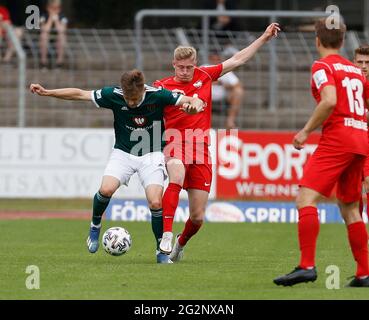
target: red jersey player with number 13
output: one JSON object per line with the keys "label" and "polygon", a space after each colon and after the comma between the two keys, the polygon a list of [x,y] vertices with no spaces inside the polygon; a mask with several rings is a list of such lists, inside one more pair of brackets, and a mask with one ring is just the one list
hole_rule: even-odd
{"label": "red jersey player with number 13", "polygon": [[[212,169],[210,157],[208,150],[209,142],[209,132],[211,124],[211,90],[212,82],[227,73],[247,62],[266,42],[275,37],[280,29],[277,23],[272,23],[261,36],[246,48],[238,52],[231,58],[218,65],[203,67],[197,67],[196,49],[189,47],[179,47],[175,50],[173,64],[175,75],[155,82],[155,86],[187,93],[190,96],[197,96],[206,103],[205,111],[198,115],[184,116],[175,108],[170,112],[165,111],[164,116],[166,132],[166,141],[170,140],[164,151],[169,178],[169,184],[163,196],[163,237],[160,244],[160,250],[164,253],[170,254],[170,259],[175,262],[180,260],[183,254],[183,248],[191,237],[200,229],[204,219],[207,202],[212,180]],[[176,238],[174,247],[172,251],[172,240],[173,236],[172,229],[173,220],[179,199],[179,194],[182,188],[188,191],[190,216],[181,235]],[[176,137],[173,142],[171,137]]]}
{"label": "red jersey player with number 13", "polygon": [[310,133],[322,125],[322,133],[320,141],[316,150],[305,166],[296,202],[299,214],[298,235],[301,257],[299,265],[291,273],[274,279],[275,284],[279,285],[288,286],[303,282],[315,281],[318,277],[315,265],[315,254],[319,228],[317,204],[322,196],[329,197],[337,182],[337,198],[341,213],[346,225],[350,247],[357,265],[356,275],[347,286],[354,287],[369,287],[368,246],[368,236],[366,228],[359,212],[359,201],[361,197],[361,187],[362,171],[368,150],[368,131],[366,115],[365,101],[369,102],[369,84],[361,70],[351,62],[338,54],[343,42],[346,26],[342,23],[332,29],[327,28],[326,19],[316,22],[316,46],[321,58],[312,65],[312,93],[318,103],[313,114],[303,129],[295,137],[293,143],[296,149],[302,149]]}

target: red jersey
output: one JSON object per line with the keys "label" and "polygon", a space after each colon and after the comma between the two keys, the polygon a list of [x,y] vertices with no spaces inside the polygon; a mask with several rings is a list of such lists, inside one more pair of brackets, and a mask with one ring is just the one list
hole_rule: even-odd
{"label": "red jersey", "polygon": [[190,141],[188,130],[186,135],[186,129],[192,129],[197,139],[196,141],[201,142],[203,137],[205,144],[209,144],[209,133],[211,125],[212,99],[212,82],[218,80],[223,70],[223,64],[218,64],[220,65],[201,67],[196,67],[192,81],[187,83],[175,81],[174,76],[155,81],[154,84],[157,87],[162,87],[169,90],[182,90],[186,96],[197,96],[207,104],[203,112],[193,115],[186,114],[177,107],[164,108],[164,118],[166,130],[171,129],[176,129],[180,131],[182,136],[182,141]]}
{"label": "red jersey", "polygon": [[1,17],[0,21],[6,22],[10,22],[11,21],[10,18],[10,14],[7,8],[3,6],[0,6],[0,17]]}
{"label": "red jersey", "polygon": [[[8,9],[5,7],[0,5],[0,22],[11,22],[10,17],[10,15]],[[5,33],[5,31],[1,28],[1,24],[0,27],[0,37],[4,35]]]}
{"label": "red jersey", "polygon": [[323,147],[328,147],[335,150],[365,155],[368,155],[368,129],[366,115],[366,100],[369,99],[369,84],[361,70],[348,60],[339,55],[334,54],[314,62],[312,69],[312,79],[311,83],[312,93],[318,104],[321,99],[320,93],[325,86],[332,85],[336,87],[337,97],[337,104],[329,117],[323,124],[321,139],[319,145]]}

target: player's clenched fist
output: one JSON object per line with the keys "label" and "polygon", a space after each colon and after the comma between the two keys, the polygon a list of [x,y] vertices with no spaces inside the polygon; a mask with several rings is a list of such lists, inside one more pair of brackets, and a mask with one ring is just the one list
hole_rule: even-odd
{"label": "player's clenched fist", "polygon": [[304,130],[302,130],[296,134],[293,140],[293,144],[296,149],[299,150],[303,149],[304,147],[304,143],[305,143],[307,139],[309,134]]}
{"label": "player's clenched fist", "polygon": [[47,90],[44,88],[39,84],[31,84],[30,87],[30,91],[33,93],[35,93],[41,96],[45,96],[48,95],[48,90]]}

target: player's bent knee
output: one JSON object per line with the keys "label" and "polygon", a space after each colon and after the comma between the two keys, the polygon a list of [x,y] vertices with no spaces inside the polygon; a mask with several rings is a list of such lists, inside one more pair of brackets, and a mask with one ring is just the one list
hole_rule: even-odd
{"label": "player's bent knee", "polygon": [[301,188],[296,198],[296,205],[297,209],[301,209],[305,207],[312,206],[317,206],[317,203],[319,199],[319,194],[311,190],[305,188]]}
{"label": "player's bent knee", "polygon": [[190,211],[190,217],[191,221],[195,224],[202,224],[204,222],[205,214],[205,210],[197,209],[198,210],[194,210]]}
{"label": "player's bent knee", "polygon": [[162,203],[160,199],[155,199],[157,200],[150,200],[148,201],[149,207],[150,209],[157,210],[162,208]]}
{"label": "player's bent knee", "polygon": [[362,220],[359,210],[359,203],[357,202],[346,203],[341,201],[342,200],[338,200],[337,203],[340,209],[341,214],[343,219],[344,220],[346,225],[348,225]]}
{"label": "player's bent knee", "polygon": [[112,197],[116,190],[115,188],[107,187],[101,187],[99,191],[101,195],[105,197],[110,198]]}
{"label": "player's bent knee", "polygon": [[296,199],[296,205],[297,209],[301,209],[305,207],[306,207],[306,201],[302,195],[299,194],[301,193],[299,193]]}
{"label": "player's bent knee", "polygon": [[171,159],[167,164],[167,169],[169,177],[169,182],[177,184],[183,186],[184,181],[185,177],[185,169],[181,160],[175,159]]}
{"label": "player's bent knee", "polygon": [[167,172],[169,173],[169,177],[170,183],[174,183],[179,185],[182,186],[183,186],[183,184],[185,176],[185,172],[182,173],[181,171],[174,171],[172,170],[171,172]]}
{"label": "player's bent knee", "polygon": [[179,185],[183,187],[184,179],[185,178],[180,176],[176,176],[174,177],[170,177],[170,183],[173,183]]}

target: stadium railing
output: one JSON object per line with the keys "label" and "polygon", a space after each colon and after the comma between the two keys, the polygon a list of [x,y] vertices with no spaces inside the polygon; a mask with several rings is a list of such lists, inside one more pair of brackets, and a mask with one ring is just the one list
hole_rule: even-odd
{"label": "stadium railing", "polygon": [[18,66],[18,87],[17,98],[18,104],[17,123],[18,127],[25,127],[25,108],[26,100],[25,102],[26,79],[26,61],[27,57],[21,43],[16,35],[12,26],[5,24],[4,27],[6,32],[7,38],[11,41],[9,41],[15,50],[17,58]]}
{"label": "stadium railing", "polygon": [[[254,58],[235,72],[245,86],[246,94],[237,124],[244,129],[299,129],[311,112],[314,105],[310,92],[310,65],[316,57],[313,33],[303,32],[283,32],[275,42],[277,81],[277,94],[275,98],[276,110],[269,110],[269,47],[263,47]],[[51,88],[64,87],[79,87],[87,89],[99,88],[106,85],[118,85],[122,71],[136,67],[137,45],[134,30],[69,29],[67,35],[68,43],[66,53],[66,63],[63,69],[55,69],[44,71],[40,70],[39,47],[39,33],[35,31],[26,31],[22,41],[22,45],[26,54],[26,71],[23,75],[27,84],[37,82]],[[25,112],[24,125],[28,127],[112,127],[112,117],[109,111],[90,108],[86,104],[39,97],[31,94],[27,91],[25,95]],[[172,73],[171,59],[174,48],[185,41],[202,51],[202,30],[192,29],[163,29],[158,30],[144,29],[142,35],[142,47],[143,67],[148,83]],[[15,59],[13,64],[0,64],[0,105],[2,112],[0,119],[0,126],[19,126],[21,115],[18,108],[20,79],[21,75],[18,70],[19,60]],[[261,32],[229,32],[219,33],[209,30],[208,50],[222,52],[229,44],[237,50],[249,45]],[[358,44],[369,41],[363,33],[349,32],[343,53],[350,58],[353,51]],[[51,61],[55,61],[55,49],[52,39],[49,51]],[[224,121],[215,117],[214,127],[221,127]]]}

